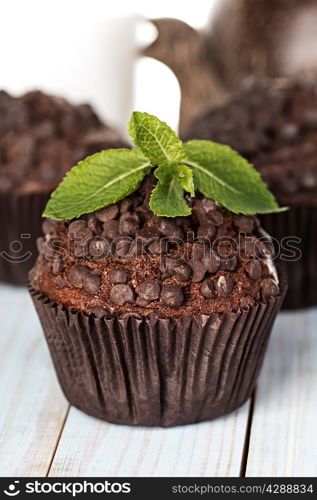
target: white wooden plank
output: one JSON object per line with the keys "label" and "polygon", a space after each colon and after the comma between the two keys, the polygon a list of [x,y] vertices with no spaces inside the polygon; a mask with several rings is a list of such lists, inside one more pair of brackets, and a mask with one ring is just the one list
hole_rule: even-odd
{"label": "white wooden plank", "polygon": [[306,312],[284,313],[279,316],[270,345],[268,354],[259,384],[252,423],[250,445],[246,472],[246,476],[317,476],[317,318],[317,309],[311,309]]}
{"label": "white wooden plank", "polygon": [[68,405],[58,385],[49,355],[37,317],[30,299],[26,290],[0,285],[0,294],[1,329],[0,336],[0,476],[44,476],[48,471],[62,428],[68,409]]}
{"label": "white wooden plank", "polygon": [[168,429],[120,426],[105,423],[87,416],[72,407],[70,411],[49,475],[53,477],[66,476],[134,476],[238,476],[239,474],[250,403],[248,402],[244,407],[230,415],[210,422]]}

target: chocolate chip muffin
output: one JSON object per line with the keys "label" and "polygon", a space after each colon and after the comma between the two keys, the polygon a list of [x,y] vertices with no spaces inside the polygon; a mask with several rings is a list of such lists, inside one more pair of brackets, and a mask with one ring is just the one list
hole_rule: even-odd
{"label": "chocolate chip muffin", "polygon": [[105,208],[71,221],[45,220],[43,225],[44,237],[39,241],[40,255],[31,274],[31,293],[42,323],[61,384],[70,402],[87,413],[117,423],[166,426],[190,423],[213,418],[231,411],[241,405],[252,393],[262,360],[272,324],[285,292],[285,279],[278,274],[270,257],[270,239],[260,228],[258,219],[254,216],[236,215],[203,196],[188,200],[192,208],[192,216],[171,218],[157,217],[151,212],[148,201],[155,179],[150,175],[135,194]]}
{"label": "chocolate chip muffin", "polygon": [[228,413],[243,404],[253,391],[273,322],[283,300],[287,285],[283,274],[277,272],[271,257],[271,240],[261,228],[255,214],[283,211],[252,165],[227,146],[201,141],[184,144],[167,124],[147,113],[133,112],[129,124],[129,134],[136,148],[103,151],[86,158],[71,170],[52,195],[45,209],[44,236],[39,241],[40,255],[30,275],[30,292],[44,331],[61,385],[68,400],[83,411],[108,421],[122,424],[171,426],[202,421]]}
{"label": "chocolate chip muffin", "polygon": [[194,121],[187,132],[186,139],[193,138],[208,139],[228,144],[249,159],[260,172],[262,176],[281,204],[288,206],[292,209],[272,217],[270,214],[262,216],[262,224],[277,240],[276,249],[288,274],[293,277],[284,305],[288,309],[317,305],[317,297],[315,285],[317,277],[317,263],[315,257],[317,249],[317,107],[317,86],[315,82],[298,83],[283,80],[269,84],[262,82],[246,82],[224,107],[207,110],[205,114]]}
{"label": "chocolate chip muffin", "polygon": [[36,250],[35,240],[41,233],[40,218],[51,192],[70,168],[86,156],[102,149],[125,146],[126,144],[115,131],[103,124],[90,106],[86,104],[73,105],[61,98],[50,96],[38,91],[33,91],[19,97],[10,96],[7,92],[0,91],[0,214],[2,222],[2,230],[0,236],[0,280],[15,284],[26,284],[28,271],[35,262]]}

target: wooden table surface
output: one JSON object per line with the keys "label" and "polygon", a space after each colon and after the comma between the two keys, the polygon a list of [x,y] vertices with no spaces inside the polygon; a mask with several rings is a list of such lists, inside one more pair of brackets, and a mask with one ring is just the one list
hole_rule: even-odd
{"label": "wooden table surface", "polygon": [[121,426],[106,423],[90,417],[69,406],[59,387],[39,323],[27,291],[0,284],[1,327],[0,332],[0,476],[7,476],[200,476],[317,476],[317,309],[291,313],[281,313],[275,326],[262,372],[254,398],[233,414],[210,422],[168,429]]}

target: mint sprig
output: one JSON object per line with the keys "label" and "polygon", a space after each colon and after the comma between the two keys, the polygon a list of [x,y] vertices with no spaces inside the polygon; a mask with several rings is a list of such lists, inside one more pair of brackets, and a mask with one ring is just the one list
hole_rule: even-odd
{"label": "mint sprig", "polygon": [[110,149],[88,157],[69,171],[57,189],[53,192],[43,215],[58,220],[65,220],[78,217],[83,214],[97,210],[113,203],[133,193],[140,185],[144,177],[150,170],[150,163],[140,150]]}
{"label": "mint sprig", "polygon": [[250,214],[276,212],[286,210],[278,206],[274,197],[252,165],[229,147],[208,141],[193,140],[183,144],[171,128],[156,117],[145,113],[133,112],[129,124],[129,132],[136,149],[110,149],[88,157],[70,170],[52,195],[44,211],[43,216],[59,220],[73,219],[119,201],[137,190],[145,176],[154,168],[154,174],[158,181],[152,192],[150,200],[150,209],[158,216],[173,217],[190,215],[191,209],[184,198],[184,190],[193,197],[196,190],[209,197],[235,213]]}
{"label": "mint sprig", "polygon": [[162,166],[180,162],[185,158],[185,154],[182,142],[171,128],[164,122],[152,115],[145,113],[135,111],[133,112],[128,125],[128,130],[133,144],[142,150],[145,155],[150,161],[152,165]]}
{"label": "mint sprig", "polygon": [[247,214],[279,212],[285,209],[279,207],[274,197],[262,180],[260,174],[249,162],[228,146],[204,140],[193,140],[184,144],[184,149],[186,153],[186,159],[185,163],[192,169],[195,187],[199,191],[207,197],[214,199],[219,203],[233,212]]}
{"label": "mint sprig", "polygon": [[152,192],[150,200],[150,208],[156,215],[160,216],[175,217],[181,215],[186,216],[191,214],[191,210],[184,198],[183,185],[182,183],[185,179],[183,175],[182,169],[175,165],[165,167],[161,166],[156,169],[154,174],[158,179],[159,181]]}

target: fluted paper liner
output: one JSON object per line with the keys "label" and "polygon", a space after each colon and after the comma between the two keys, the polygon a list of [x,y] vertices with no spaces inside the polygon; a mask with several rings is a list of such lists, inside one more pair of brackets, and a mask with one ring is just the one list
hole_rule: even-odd
{"label": "fluted paper liner", "polygon": [[296,260],[281,260],[280,264],[283,268],[287,276],[291,277],[289,287],[283,305],[284,309],[293,309],[309,307],[317,305],[317,290],[316,286],[317,280],[317,207],[301,206],[292,206],[289,211],[276,214],[268,214],[261,216],[261,224],[270,235],[274,237],[280,242],[283,238],[293,236],[300,238],[299,246],[301,253],[301,257]]}
{"label": "fluted paper liner", "polygon": [[[37,255],[36,240],[41,234],[42,214],[47,201],[49,197],[48,193],[17,194],[11,193],[6,194],[0,194],[0,217],[1,221],[0,242],[0,281],[16,285],[27,285],[29,271],[34,265]],[[10,247],[13,242],[13,248]]]}
{"label": "fluted paper liner", "polygon": [[169,426],[187,424],[212,419],[230,412],[244,403],[252,394],[264,355],[272,326],[285,294],[286,280],[282,276],[281,285],[281,295],[244,311],[219,314],[189,316],[178,318],[138,317],[132,313],[124,317],[108,319],[104,317],[99,319],[57,304],[30,288],[31,295],[40,318],[60,383],[69,402],[86,413],[114,423],[153,426]]}

